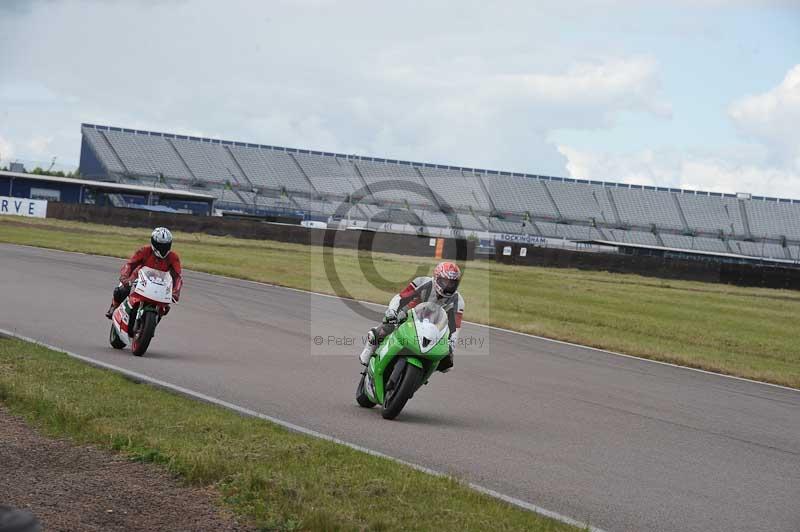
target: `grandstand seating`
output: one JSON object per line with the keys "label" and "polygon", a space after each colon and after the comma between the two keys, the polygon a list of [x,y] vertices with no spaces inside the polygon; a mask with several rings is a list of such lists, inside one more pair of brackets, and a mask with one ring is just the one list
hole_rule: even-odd
{"label": "grandstand seating", "polygon": [[341,204],[337,202],[317,200],[313,200],[297,197],[299,198],[294,198],[294,202],[299,209],[305,211],[310,215],[316,217],[325,217],[336,211],[337,207]]}
{"label": "grandstand seating", "polygon": [[512,234],[522,234],[522,221],[512,221],[496,218],[489,218],[489,227],[493,232]]}
{"label": "grandstand seating", "polygon": [[665,247],[671,248],[692,250],[695,249],[693,245],[693,240],[692,236],[671,234],[663,234],[660,235]]}
{"label": "grandstand seating", "polygon": [[702,251],[718,253],[729,253],[731,252],[724,241],[718,238],[694,237],[693,246],[694,244],[694,249]]}
{"label": "grandstand seating", "polygon": [[127,173],[127,169],[123,166],[121,161],[115,153],[103,131],[89,128],[82,128],[83,140],[89,145],[106,169],[109,174],[123,174]]}
{"label": "grandstand seating", "polygon": [[732,244],[735,252],[739,254],[757,257],[764,257],[776,259],[792,259],[791,254],[787,257],[787,249],[778,244],[767,242],[754,242],[740,241]]}
{"label": "grandstand seating", "polygon": [[428,186],[423,180],[417,169],[409,165],[401,165],[394,163],[385,163],[369,161],[356,161],[354,165],[370,189],[372,195],[377,201],[397,202],[405,199],[409,202],[430,207],[437,205]]}
{"label": "grandstand seating", "polygon": [[746,234],[742,219],[738,199],[725,197],[701,196],[690,194],[678,194],[676,196],[687,222],[689,229],[713,232],[722,230],[726,234],[735,234],[742,235]]}
{"label": "grandstand seating", "polygon": [[[234,159],[247,176],[250,182],[253,186],[277,189],[285,188],[286,181],[279,180],[279,175],[285,176],[286,172],[279,174],[271,167],[270,163],[273,158],[268,158],[263,154],[264,150],[242,147],[233,147],[229,149]],[[310,191],[310,186],[305,188]]]}
{"label": "grandstand seating", "polygon": [[751,200],[745,203],[750,223],[751,231],[754,236],[778,238],[783,236],[796,240],[800,240],[800,204],[781,203],[770,201]]}
{"label": "grandstand seating", "polygon": [[176,139],[171,141],[194,177],[198,180],[209,183],[224,183],[228,182],[244,185],[248,183],[239,170],[235,162],[225,148],[219,144],[203,143],[190,140]]}
{"label": "grandstand seating", "polygon": [[641,231],[634,231],[620,230],[617,239],[619,242],[639,245],[652,246],[661,246],[655,234]]}
{"label": "grandstand seating", "polygon": [[130,135],[122,132],[110,131],[105,133],[106,138],[124,165],[131,173],[146,176],[153,176],[158,174],[159,170],[151,163],[150,159],[140,145],[140,138],[150,138],[137,135]]}
{"label": "grandstand seating", "polygon": [[679,212],[670,193],[643,189],[613,188],[611,192],[622,223],[634,226],[645,226],[653,224],[662,228],[679,230],[684,229]]}
{"label": "grandstand seating", "polygon": [[557,238],[564,238],[578,240],[586,240],[598,238],[598,233],[589,226],[580,226],[541,221],[536,221],[535,223],[539,230],[542,236]]}
{"label": "grandstand seating", "polygon": [[583,220],[594,219],[598,222],[604,222],[610,224],[615,224],[619,223],[614,214],[606,189],[600,186],[566,182],[548,181],[543,184],[549,190],[562,216],[567,219],[576,220]]}
{"label": "grandstand seating", "polygon": [[557,220],[559,216],[541,181],[529,177],[521,176],[497,175],[484,175],[482,178],[489,196],[493,199],[498,211],[510,213],[528,213],[534,216],[541,216]]}
{"label": "grandstand seating", "polygon": [[275,206],[279,206],[283,208],[290,208],[297,209],[297,206],[287,198],[282,198],[279,196],[271,195],[257,194],[251,191],[243,190],[238,190],[237,193],[245,207],[255,206],[256,209],[262,209]]}
{"label": "grandstand seating", "polygon": [[86,167],[99,171],[85,176],[204,192],[216,196],[220,208],[254,212],[294,210],[322,219],[338,213],[362,223],[389,224],[415,232],[421,226],[448,231],[455,216],[463,230],[478,233],[514,233],[577,240],[594,240],[800,261],[800,201],[753,198],[671,189],[573,180],[353,156],[88,125],[83,125],[82,171],[87,156]]}
{"label": "grandstand seating", "polygon": [[351,195],[355,192],[364,188],[363,182],[361,180],[349,165],[342,166],[335,157],[323,157],[306,154],[294,154],[290,156],[296,160],[302,171],[317,192],[333,196]]}
{"label": "grandstand seating", "polygon": [[471,173],[464,173],[460,170],[423,167],[419,170],[425,182],[437,196],[440,202],[452,208],[468,209],[472,208],[482,211],[492,211],[491,206],[482,189],[479,177]]}

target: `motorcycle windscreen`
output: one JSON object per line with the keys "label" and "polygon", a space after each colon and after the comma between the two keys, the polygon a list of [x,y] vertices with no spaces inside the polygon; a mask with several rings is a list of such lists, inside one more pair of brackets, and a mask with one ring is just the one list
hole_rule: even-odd
{"label": "motorcycle windscreen", "polygon": [[436,345],[446,333],[449,327],[447,313],[438,305],[431,302],[427,302],[414,307],[415,323],[419,345],[421,352],[426,353]]}
{"label": "motorcycle windscreen", "polygon": [[149,300],[154,302],[167,304],[171,303],[172,289],[172,278],[170,273],[146,267],[143,267],[139,272],[135,289],[135,293]]}

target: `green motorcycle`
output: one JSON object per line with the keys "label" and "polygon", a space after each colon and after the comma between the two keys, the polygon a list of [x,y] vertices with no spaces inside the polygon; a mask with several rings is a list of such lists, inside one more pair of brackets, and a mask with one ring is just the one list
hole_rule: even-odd
{"label": "green motorcycle", "polygon": [[449,325],[447,313],[437,303],[425,302],[408,311],[406,319],[390,334],[380,344],[362,375],[356,391],[357,404],[365,408],[371,408],[378,404],[382,405],[382,418],[387,419],[394,419],[421,386],[426,383],[441,361],[449,352]]}

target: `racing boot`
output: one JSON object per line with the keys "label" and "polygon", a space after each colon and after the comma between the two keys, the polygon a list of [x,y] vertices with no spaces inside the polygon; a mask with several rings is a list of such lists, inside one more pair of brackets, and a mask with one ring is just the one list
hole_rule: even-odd
{"label": "racing boot", "polygon": [[112,301],[111,305],[105,314],[105,317],[110,320],[111,318],[112,320],[112,316],[118,305],[113,301]]}
{"label": "racing boot", "polygon": [[367,366],[369,363],[369,361],[373,355],[377,346],[377,340],[376,335],[374,329],[371,329],[367,335],[367,343],[359,356],[360,361],[362,365]]}
{"label": "racing boot", "polygon": [[437,371],[444,373],[449,372],[453,367],[453,353],[452,350],[449,354],[440,361],[437,367]]}

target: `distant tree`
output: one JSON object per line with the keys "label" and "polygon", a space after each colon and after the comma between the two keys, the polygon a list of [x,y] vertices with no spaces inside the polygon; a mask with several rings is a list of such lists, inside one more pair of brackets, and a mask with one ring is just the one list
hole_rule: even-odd
{"label": "distant tree", "polygon": [[58,177],[75,178],[79,178],[80,174],[78,170],[72,171],[65,173],[62,171],[58,171],[46,170],[38,166],[33,169],[31,173],[36,175],[40,175]]}

